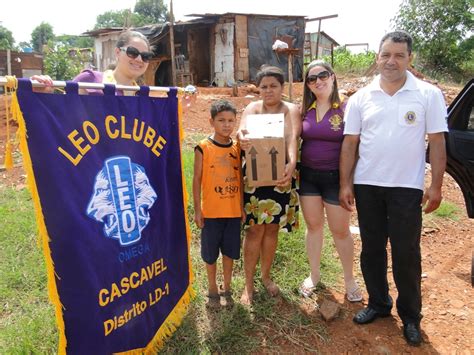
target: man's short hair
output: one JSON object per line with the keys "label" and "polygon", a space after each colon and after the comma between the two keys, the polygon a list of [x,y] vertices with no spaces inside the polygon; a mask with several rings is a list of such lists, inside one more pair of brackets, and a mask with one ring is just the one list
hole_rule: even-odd
{"label": "man's short hair", "polygon": [[235,116],[237,112],[237,111],[234,105],[230,102],[226,100],[217,100],[212,103],[210,111],[212,119],[214,119],[217,114],[221,112],[228,111],[233,112]]}
{"label": "man's short hair", "polygon": [[405,31],[401,30],[397,30],[397,31],[390,32],[384,35],[380,42],[379,49],[379,53],[383,43],[387,40],[391,40],[392,42],[399,43],[406,43],[407,45],[408,53],[411,54],[412,50],[412,46],[413,40],[410,34]]}

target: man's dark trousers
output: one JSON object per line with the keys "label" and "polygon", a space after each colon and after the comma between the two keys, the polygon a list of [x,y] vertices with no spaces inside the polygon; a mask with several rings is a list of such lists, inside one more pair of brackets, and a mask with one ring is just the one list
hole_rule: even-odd
{"label": "man's dark trousers", "polygon": [[399,294],[396,302],[398,313],[404,324],[411,323],[419,324],[421,317],[421,263],[420,240],[422,220],[421,213],[421,203],[423,193],[420,189],[396,187],[384,187],[368,185],[354,185],[355,197],[362,243],[361,262],[361,267],[369,297],[369,302],[368,306],[383,314],[389,313],[392,307],[392,301],[388,292],[387,269],[387,241],[389,237],[392,253],[392,260],[393,276]]}

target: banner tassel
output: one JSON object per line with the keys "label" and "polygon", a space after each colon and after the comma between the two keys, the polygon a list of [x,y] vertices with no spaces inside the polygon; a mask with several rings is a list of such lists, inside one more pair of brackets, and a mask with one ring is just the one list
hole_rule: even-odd
{"label": "banner tassel", "polygon": [[[189,223],[188,209],[185,207],[188,206],[188,201],[189,197],[187,191],[185,175],[184,170],[183,162],[181,167],[182,184],[183,196],[183,205],[185,206],[184,210],[186,226],[186,230],[188,246],[188,251],[192,250],[191,249],[191,231]],[[183,161],[182,152],[182,146],[184,138],[183,117],[182,101],[178,98],[178,116],[179,136],[180,140],[179,142],[180,146],[181,162]],[[193,276],[191,260],[191,255],[189,251],[188,256],[188,260],[190,280],[191,285],[194,280],[194,276]]]}
{"label": "banner tassel", "polygon": [[10,120],[12,115],[11,111],[9,107],[9,96],[10,98],[16,81],[15,77],[7,76],[7,83],[5,86],[5,92],[4,97],[6,117],[6,138],[5,155],[5,159],[4,164],[6,169],[8,170],[12,169],[14,165],[13,160],[12,147],[10,137]]}
{"label": "banner tassel", "polygon": [[[5,154],[5,160],[4,164],[6,169],[9,170],[12,168],[13,168],[13,163],[12,150],[11,143],[9,142],[6,143]],[[8,126],[7,124],[7,129],[9,129]],[[8,118],[7,119],[8,121]]]}
{"label": "banner tassel", "polygon": [[[194,278],[192,270],[190,251],[188,252],[189,280],[189,285],[187,289],[172,311],[170,313],[146,348],[137,349],[125,352],[118,353],[115,355],[122,355],[155,354],[161,350],[164,345],[166,340],[170,338],[180,325],[188,309],[191,300],[195,297],[196,293],[192,285]],[[182,145],[184,136],[184,132],[182,124],[182,108],[181,101],[178,97],[178,118],[180,151],[182,154]],[[188,197],[183,164],[181,167],[183,198],[183,203],[185,207],[189,205],[187,203]],[[184,208],[187,242],[189,251],[191,247],[191,231],[190,229],[187,208]],[[181,155],[181,157],[181,163],[183,160]]]}
{"label": "banner tassel", "polygon": [[41,242],[47,270],[48,278],[48,295],[54,307],[59,336],[58,349],[58,354],[66,354],[66,346],[65,327],[62,312],[63,306],[60,301],[56,283],[57,276],[54,271],[54,264],[51,255],[51,251],[48,244],[50,240],[45,223],[40,200],[34,175],[32,163],[27,144],[27,133],[26,126],[23,115],[20,108],[16,91],[18,83],[16,78],[9,77],[7,84],[11,90],[12,94],[11,110],[13,117],[18,123],[18,130],[17,134],[19,139],[19,146],[23,159],[23,163],[27,178],[27,185],[32,197],[33,202],[35,209],[35,215],[39,233],[40,242]]}

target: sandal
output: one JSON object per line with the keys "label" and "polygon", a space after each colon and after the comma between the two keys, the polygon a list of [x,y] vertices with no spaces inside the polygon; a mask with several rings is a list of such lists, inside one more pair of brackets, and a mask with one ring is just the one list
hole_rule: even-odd
{"label": "sandal", "polygon": [[233,294],[232,290],[225,291],[223,285],[220,285],[219,288],[219,294],[221,297],[228,298],[226,297],[231,297]]}
{"label": "sandal", "polygon": [[362,292],[359,286],[355,283],[354,284],[354,285],[350,290],[346,289],[346,297],[349,302],[359,302],[363,300]]}
{"label": "sandal", "polygon": [[316,285],[318,284],[314,284],[311,278],[311,276],[307,278],[306,278],[300,286],[298,290],[299,294],[304,297],[307,298],[308,298],[313,294],[316,289]]}
{"label": "sandal", "polygon": [[207,294],[206,297],[207,297],[206,306],[207,307],[211,309],[216,309],[220,307],[221,306],[220,301],[220,295],[218,294]]}
{"label": "sandal", "polygon": [[221,285],[219,289],[219,295],[224,299],[224,303],[223,306],[226,307],[232,306],[234,303],[234,301],[232,297],[233,293],[231,290],[225,291],[224,290],[223,286]]}

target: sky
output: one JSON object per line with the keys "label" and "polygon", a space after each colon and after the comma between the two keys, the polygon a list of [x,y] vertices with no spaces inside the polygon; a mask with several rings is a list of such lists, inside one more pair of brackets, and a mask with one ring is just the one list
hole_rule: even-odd
{"label": "sky", "polygon": [[[284,1],[280,0],[173,0],[175,19],[184,21],[191,18],[184,16],[190,14],[219,13],[230,12],[256,14],[283,15],[297,15],[312,18],[338,14],[337,18],[323,20],[321,24],[321,31],[325,32],[340,44],[359,43],[369,43],[369,49],[377,51],[380,38],[391,29],[390,21],[396,14],[402,0],[389,0],[378,2],[371,0],[357,0],[321,1],[295,0]],[[22,41],[30,41],[32,30],[43,21],[51,24],[56,35],[66,34],[77,35],[92,29],[96,22],[96,16],[110,10],[131,9],[133,10],[136,0],[31,0],[3,0],[0,13],[0,24],[12,31],[16,44]],[[306,32],[318,32],[318,21],[307,23]],[[169,6],[169,0],[164,0],[165,4]]]}

